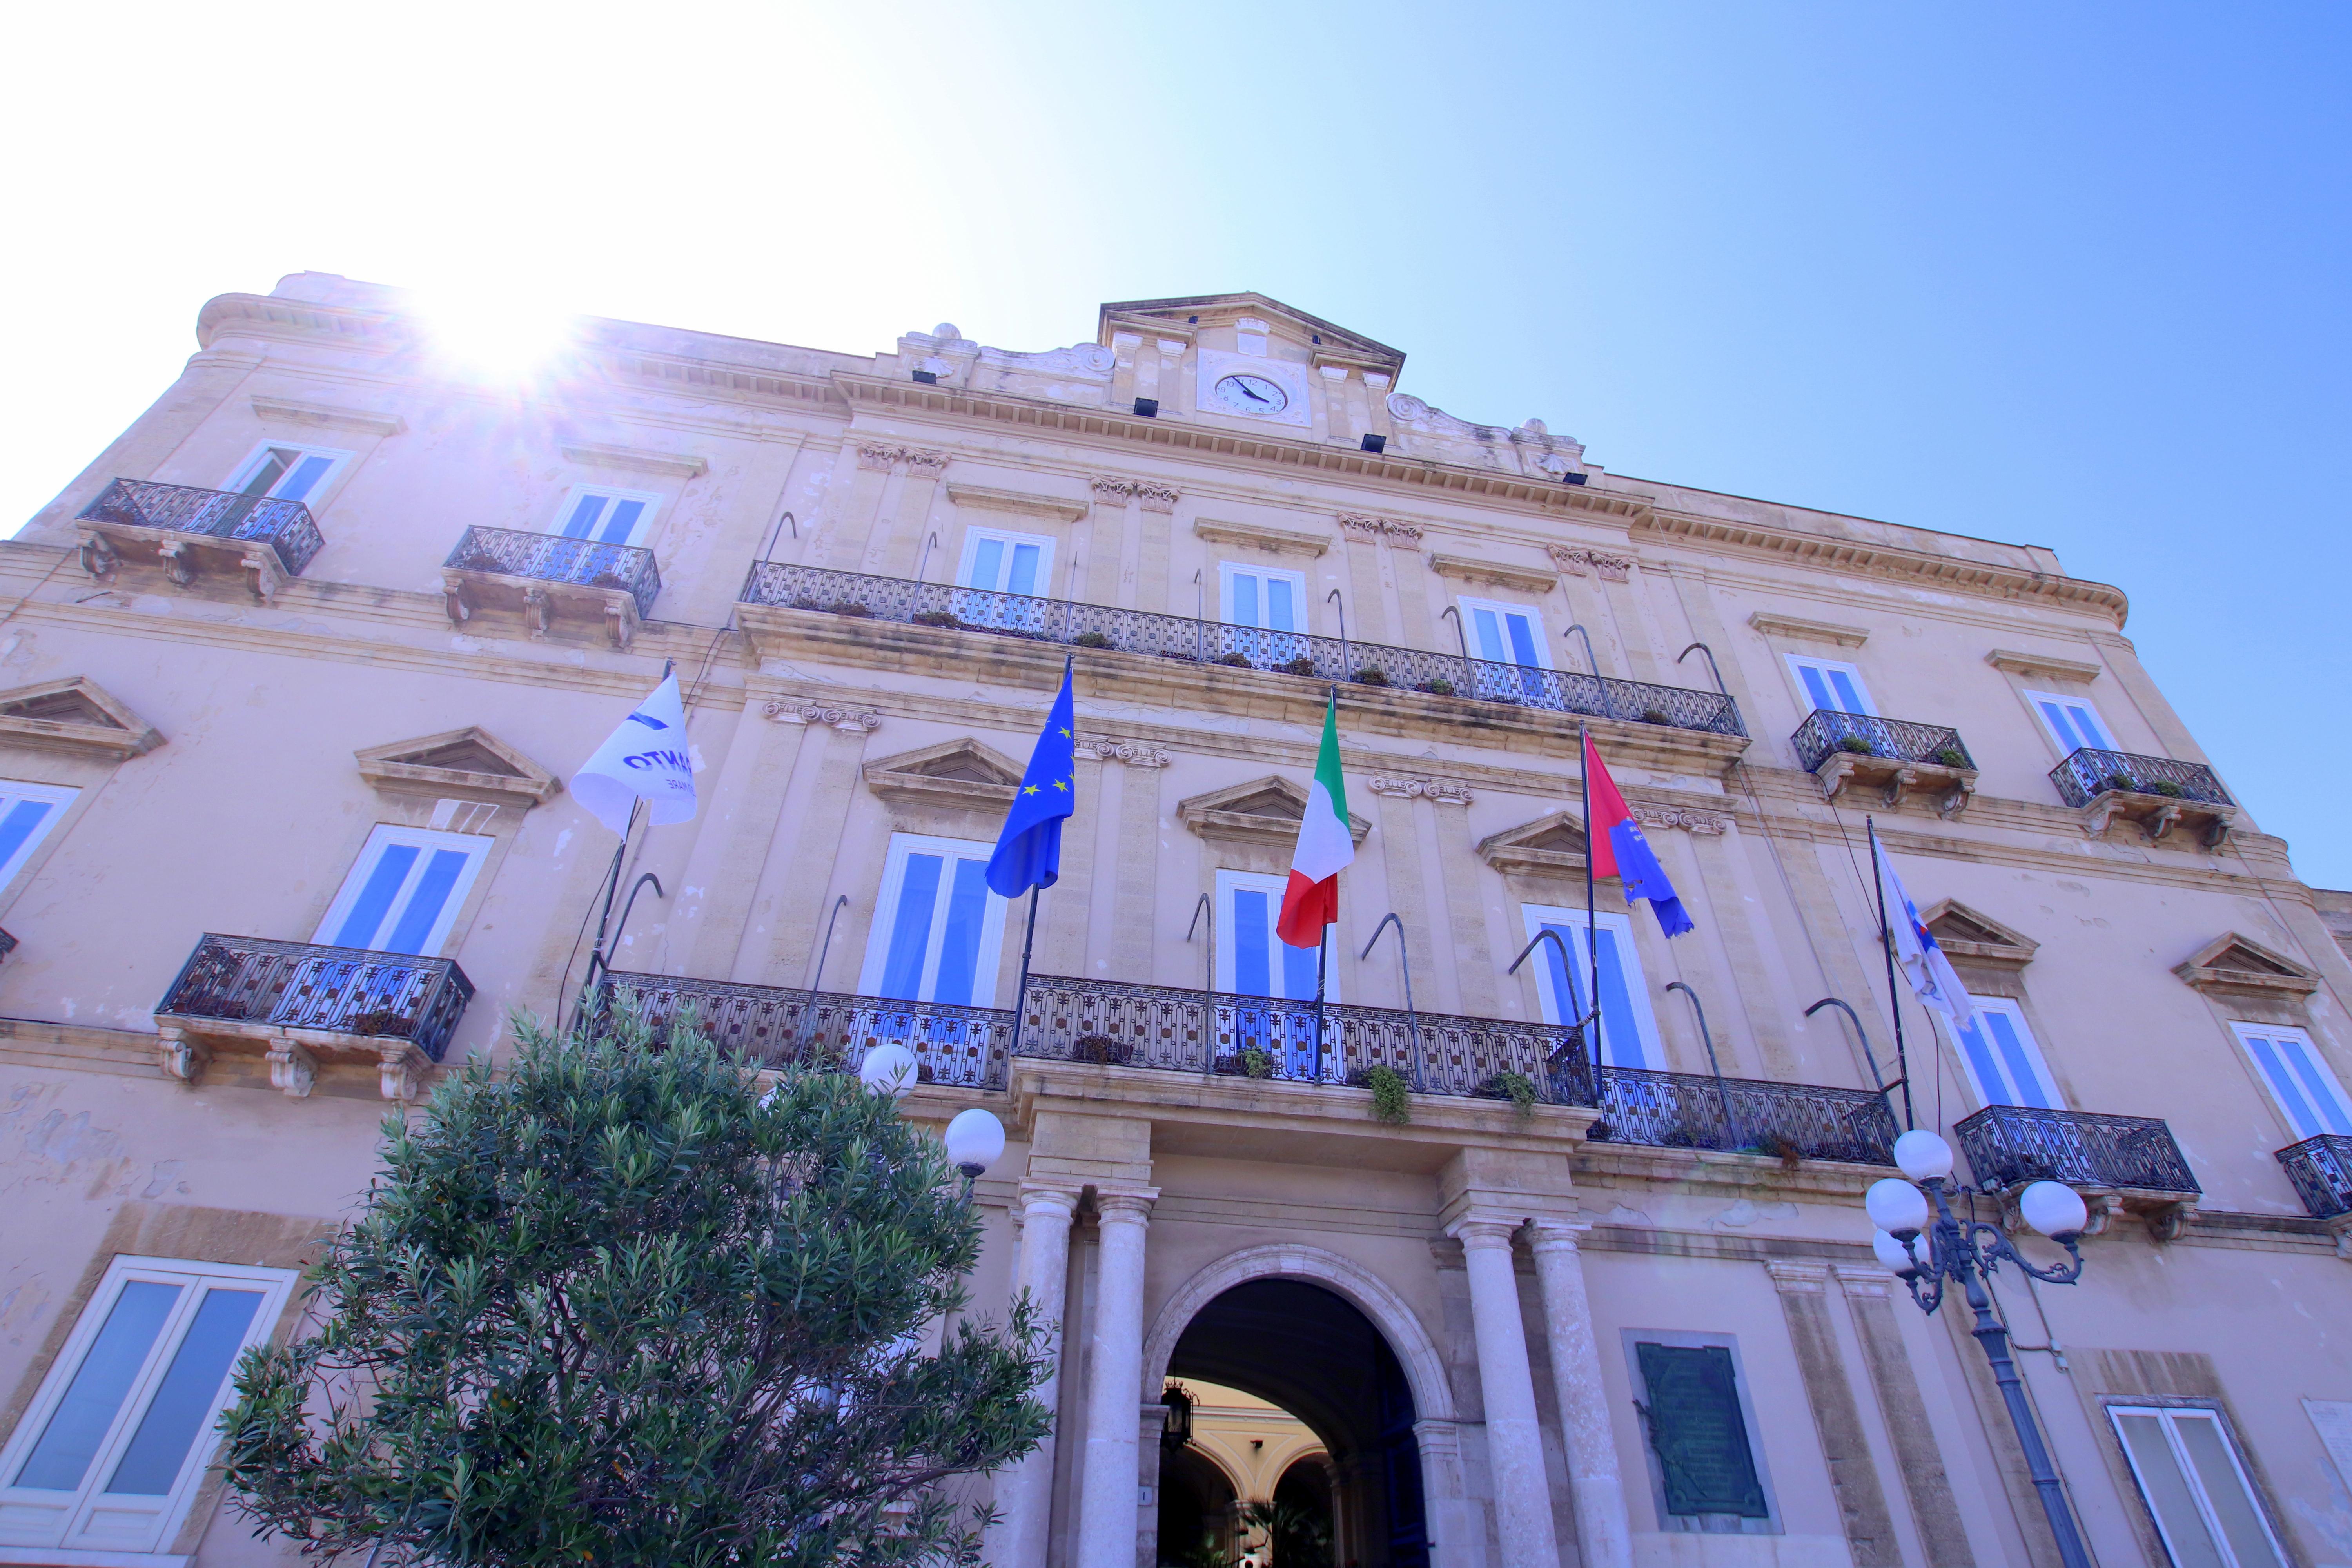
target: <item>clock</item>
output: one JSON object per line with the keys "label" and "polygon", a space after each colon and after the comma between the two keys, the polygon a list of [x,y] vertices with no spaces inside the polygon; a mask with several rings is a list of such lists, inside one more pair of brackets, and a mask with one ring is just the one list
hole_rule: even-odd
{"label": "clock", "polygon": [[1284,413],[1289,405],[1289,396],[1281,386],[1263,376],[1247,374],[1231,374],[1219,378],[1213,384],[1212,395],[1220,411],[1248,416],[1270,416]]}

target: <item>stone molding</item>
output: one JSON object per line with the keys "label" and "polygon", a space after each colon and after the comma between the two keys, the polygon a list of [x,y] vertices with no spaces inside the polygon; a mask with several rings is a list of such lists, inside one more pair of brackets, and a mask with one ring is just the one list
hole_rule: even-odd
{"label": "stone molding", "polygon": [[1571,575],[1584,577],[1590,572],[1606,582],[1625,583],[1630,580],[1630,571],[1637,563],[1634,557],[1612,555],[1591,550],[1553,545],[1547,547],[1548,554],[1560,569]]}
{"label": "stone molding", "polygon": [[1171,514],[1181,494],[1175,487],[1149,481],[1126,480],[1110,478],[1097,478],[1091,483],[1099,504],[1124,504],[1130,500],[1140,504],[1144,510]]}
{"label": "stone molding", "polygon": [[2200,994],[2221,996],[2267,996],[2284,999],[2308,996],[2318,989],[2321,978],[2316,971],[2233,931],[2212,940],[2171,972]]}
{"label": "stone molding", "polygon": [[266,421],[333,428],[385,437],[404,433],[406,427],[404,416],[255,393],[250,400],[254,415]]}
{"label": "stone molding", "polygon": [[798,704],[782,701],[770,701],[762,705],[762,715],[772,721],[812,725],[820,724],[828,725],[846,734],[862,734],[879,729],[884,716],[875,712],[861,712],[815,704]]}
{"label": "stone molding", "polygon": [[690,479],[705,474],[709,467],[707,459],[698,455],[683,454],[612,445],[581,443],[562,445],[562,451],[566,459],[589,467],[629,470]]}
{"label": "stone molding", "polygon": [[1418,542],[1424,535],[1424,530],[1417,525],[1391,519],[1354,512],[1344,512],[1338,515],[1337,521],[1341,529],[1360,533],[1377,539],[1385,537]]}
{"label": "stone molding", "polygon": [[[79,676],[0,691],[0,739],[51,749],[94,754],[120,763],[142,754],[163,743],[162,733],[128,706],[86,677]],[[78,706],[84,710],[72,717],[37,717],[16,710],[46,708],[58,710]]]}
{"label": "stone molding", "polygon": [[926,477],[936,478],[950,459],[950,453],[872,442],[860,442],[856,447],[857,467],[871,471],[886,472],[899,467],[928,471]]}
{"label": "stone molding", "polygon": [[946,488],[949,500],[958,506],[996,510],[1075,522],[1089,510],[1088,502],[1070,499],[973,485],[959,481],[949,481]]}
{"label": "stone molding", "polygon": [[1976,928],[1991,940],[1979,941],[1941,931],[1934,931],[1938,946],[1949,958],[2013,972],[2021,970],[2032,961],[2040,945],[2035,941],[1957,900],[1947,899],[1936,903],[1921,915],[1921,923],[1931,929],[1948,919],[1961,928]]}
{"label": "stone molding", "polygon": [[1080,758],[1089,757],[1098,762],[1118,762],[1128,766],[1152,769],[1163,768],[1170,765],[1171,756],[1167,751],[1140,742],[1105,737],[1079,737],[1075,750]]}
{"label": "stone molding", "polygon": [[[489,802],[527,811],[563,793],[562,780],[478,725],[429,736],[362,749],[353,753],[361,776],[381,793]],[[501,766],[499,771],[422,762],[417,759],[459,748],[473,748]]]}
{"label": "stone molding", "polygon": [[1857,647],[1864,645],[1869,636],[1867,629],[1794,617],[1759,610],[1748,617],[1748,625],[1759,633],[1798,640],[1826,643],[1841,647]]}
{"label": "stone molding", "polygon": [[942,451],[914,448],[907,448],[901,455],[901,459],[914,477],[938,478],[950,460],[950,454]]}
{"label": "stone molding", "polygon": [[1824,1294],[1831,1272],[1830,1267],[1824,1263],[1790,1259],[1773,1258],[1766,1262],[1765,1268],[1776,1289],[1784,1294]]}
{"label": "stone molding", "polygon": [[[1195,835],[1206,840],[1288,846],[1296,843],[1308,795],[1306,788],[1281,775],[1269,776],[1209,792],[1179,802],[1177,816]],[[1234,808],[1270,794],[1278,795],[1294,808],[1294,813],[1274,815]],[[1348,817],[1352,841],[1360,846],[1371,829],[1370,822],[1350,811]]]}
{"label": "stone molding", "polygon": [[1644,828],[1677,828],[1702,836],[1722,836],[1727,832],[1734,820],[1729,815],[1684,807],[1654,805],[1629,803],[1629,811]]}
{"label": "stone molding", "polygon": [[1558,574],[1529,568],[1512,566],[1472,557],[1433,552],[1424,559],[1430,570],[1442,576],[1537,595],[1550,593],[1558,584]]}
{"label": "stone molding", "polygon": [[[969,737],[924,747],[910,752],[867,762],[859,771],[869,790],[887,800],[908,800],[959,808],[997,811],[1009,807],[1016,796],[1022,775],[1021,766],[990,746]],[[996,775],[987,780],[943,776],[924,771],[935,763],[961,760],[971,763],[973,770]]]}
{"label": "stone molding", "polygon": [[1193,522],[1193,532],[1204,542],[1318,558],[1328,552],[1330,542],[1328,537],[1265,525],[1200,518]]}
{"label": "stone molding", "polygon": [[2036,677],[2087,684],[2096,680],[2104,668],[2097,663],[2074,660],[2045,654],[1996,648],[1986,653],[1986,662],[2000,670],[2027,678]]}
{"label": "stone molding", "polygon": [[1454,781],[1395,777],[1375,774],[1369,780],[1369,787],[1374,795],[1411,799],[1425,798],[1435,802],[1466,806],[1472,804],[1475,795],[1469,785]]}

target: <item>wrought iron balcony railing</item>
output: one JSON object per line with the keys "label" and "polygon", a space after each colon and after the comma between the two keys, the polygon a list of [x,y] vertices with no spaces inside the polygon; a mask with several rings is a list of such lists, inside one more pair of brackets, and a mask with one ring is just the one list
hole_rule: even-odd
{"label": "wrought iron balcony railing", "polygon": [[1961,769],[1973,769],[1975,764],[1956,730],[1947,727],[1820,710],[1813,710],[1790,738],[1803,767],[1812,772],[1837,752]]}
{"label": "wrought iron balcony railing", "polygon": [[906,1047],[916,1055],[921,1081],[964,1088],[1003,1089],[1014,1017],[1009,1011],[620,972],[608,975],[609,993],[635,1004],[661,1039],[689,1013],[719,1045],[763,1068],[802,1064],[827,1070],[853,1070],[871,1047],[890,1042]]}
{"label": "wrought iron balcony railing", "polygon": [[438,1062],[475,989],[455,960],[205,933],[155,1010],[158,1016],[268,1025],[375,1038],[405,1039]]}
{"label": "wrought iron balcony railing", "polygon": [[2006,1189],[2043,1178],[2078,1186],[2131,1189],[2195,1196],[2202,1192],[2164,1120],[2001,1105],[1986,1107],[1958,1122],[1954,1130],[1979,1184]]}
{"label": "wrought iron balcony railing", "polygon": [[2311,1216],[2325,1219],[2352,1214],[2352,1137],[2337,1134],[2322,1134],[2276,1152],[2276,1156]]}
{"label": "wrought iron balcony railing", "polygon": [[1891,1166],[1898,1125],[1884,1096],[1874,1091],[1609,1067],[1602,1068],[1601,1117],[1588,1135],[1596,1142],[1713,1150]]}
{"label": "wrought iron balcony railing", "polygon": [[2071,805],[2084,806],[2108,791],[2126,791],[2226,807],[2235,804],[2208,765],[2084,747],[2069,754],[2050,774],[2063,798]]}
{"label": "wrought iron balcony railing", "polygon": [[744,603],[830,612],[848,616],[982,631],[1066,646],[1110,649],[1180,660],[1289,673],[1322,681],[1398,688],[1540,710],[1742,737],[1746,734],[1734,700],[1718,693],[1473,659],[1431,652],[1216,623],[1185,617],[773,563],[758,563],[751,567],[740,598]]}
{"label": "wrought iron balcony railing", "polygon": [[302,502],[117,478],[77,516],[79,521],[165,531],[212,539],[268,545],[287,575],[299,575],[325,542],[307,508]]}
{"label": "wrought iron balcony railing", "polygon": [[662,587],[656,563],[651,550],[582,539],[488,527],[468,526],[444,564],[446,570],[484,573],[545,583],[625,591],[633,597],[638,616],[646,618]]}

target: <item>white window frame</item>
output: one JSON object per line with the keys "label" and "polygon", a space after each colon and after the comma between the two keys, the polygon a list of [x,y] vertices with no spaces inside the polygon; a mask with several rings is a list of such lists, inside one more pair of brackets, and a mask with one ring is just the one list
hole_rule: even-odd
{"label": "white window frame", "polygon": [[[1532,649],[1537,662],[1532,666],[1523,666],[1515,656],[1498,660],[1487,659],[1482,645],[1469,651],[1470,658],[1516,668],[1531,668],[1552,670],[1555,667],[1549,643],[1549,635],[1542,612],[1537,606],[1458,595],[1457,608],[1464,620],[1465,644],[1476,613],[1483,610],[1502,616],[1517,615],[1526,617],[1530,626]],[[1498,625],[1498,629],[1507,642],[1507,634]]]}
{"label": "white window frame", "polygon": [[[1216,981],[1223,984],[1215,987],[1234,995],[1238,980],[1238,921],[1235,918],[1235,892],[1243,890],[1266,893],[1271,900],[1268,921],[1269,941],[1274,949],[1285,946],[1274,931],[1288,878],[1220,868],[1214,873],[1217,917]],[[1341,965],[1325,963],[1325,1000],[1335,1003],[1340,999]],[[1284,972],[1278,952],[1270,955],[1270,975]],[[1277,992],[1275,999],[1312,1001],[1314,993],[1310,987],[1303,996],[1288,997]]]}
{"label": "white window frame", "polygon": [[[2154,1503],[2147,1479],[2121,1424],[2126,1417],[2154,1417],[2158,1421],[2176,1468],[2188,1487],[2209,1546],[2223,1568],[2285,1568],[2291,1561],[2282,1548],[2267,1506],[2249,1470],[2236,1438],[2219,1411],[2209,1406],[2180,1404],[2117,1403],[2106,1406],[2111,1430],[2131,1472],[2147,1513],[2174,1564],[2184,1562],[2170,1528]],[[2249,1511],[2261,1528],[2273,1557],[2268,1563],[2243,1561],[2221,1524],[2204,1478],[2179,1436],[2179,1423],[2191,1420],[2210,1423],[2233,1471]]]}
{"label": "white window frame", "polygon": [[[382,942],[398,926],[393,912],[404,910],[436,850],[458,850],[467,856],[420,949],[418,956],[439,957],[495,842],[492,837],[377,824],[370,835],[319,924],[313,942],[320,945],[341,946],[335,937],[362,896],[382,856],[393,847],[415,847],[420,851],[403,883],[395,891],[376,936]],[[388,952],[392,949],[372,944],[367,951]]]}
{"label": "white window frame", "polygon": [[[2078,709],[2087,715],[2099,732],[2089,746],[2091,750],[2121,751],[2114,737],[2114,731],[2089,699],[2021,688],[2021,693],[2047,735],[2058,748],[2062,758],[2084,747],[2060,731],[2042,705]],[[2070,722],[2080,723],[2070,717]]]}
{"label": "white window frame", "polygon": [[[1614,1012],[1603,1003],[1601,1025],[1603,1065],[1664,1070],[1667,1063],[1629,915],[1598,910],[1594,918],[1601,929],[1612,933],[1622,964],[1626,993],[1641,1061],[1624,1061],[1616,1047],[1623,1037],[1614,1034]],[[1578,965],[1579,984],[1590,984],[1592,956],[1584,910],[1522,903],[1523,937],[1529,942],[1546,926],[1561,927],[1571,962]],[[1555,994],[1549,943],[1529,959],[1539,962],[1538,989],[1543,1021],[1555,1026],[1571,1025],[1578,1020],[1566,1015],[1562,1005],[1571,1000]]]}
{"label": "white window frame", "polygon": [[1053,537],[975,525],[967,525],[955,580],[958,587],[982,592],[1011,594],[1014,592],[1009,585],[980,584],[972,581],[981,542],[993,541],[1004,546],[1003,570],[1006,584],[1010,583],[1013,551],[1024,544],[1039,549],[1038,572],[1029,597],[1052,598],[1053,570],[1055,541]]}
{"label": "white window frame", "polygon": [[298,441],[274,440],[260,441],[232,470],[223,490],[240,494],[243,487],[257,472],[270,451],[289,451],[298,454],[298,458],[311,457],[328,459],[329,465],[298,502],[315,512],[331,486],[338,479],[355,454],[349,450],[319,447]]}
{"label": "white window frame", "polygon": [[[2352,1135],[2352,1102],[2307,1031],[2298,1027],[2283,1027],[2233,1020],[2229,1026],[2252,1068],[2296,1142],[2330,1132]],[[2282,1067],[2293,1069],[2295,1091],[2315,1102],[2302,1115],[2262,1060],[2255,1040],[2288,1043],[2300,1047],[2301,1063],[2282,1060]]]}
{"label": "white window frame", "polygon": [[0,861],[0,891],[7,889],[68,811],[81,792],[76,787],[0,780],[0,822],[18,803],[39,803],[50,807],[17,846]]}
{"label": "white window frame", "polygon": [[[232,1379],[225,1376],[170,1489],[159,1500],[144,1493],[140,1503],[102,1509],[107,1493],[101,1490],[134,1434],[208,1287],[258,1288],[261,1297],[236,1354],[271,1338],[298,1274],[290,1269],[121,1255],[113,1258],[13,1434],[0,1450],[0,1547],[37,1547],[115,1553],[162,1552],[177,1534],[219,1442],[212,1425],[233,1400]],[[71,1493],[9,1485],[47,1427],[128,1282],[166,1283],[183,1287],[102,1436],[78,1488]],[[115,1532],[103,1532],[105,1512],[140,1516],[121,1521]]]}
{"label": "white window frame", "polygon": [[1848,662],[1826,659],[1791,653],[1783,656],[1803,711],[1847,712],[1851,710],[1836,708],[1824,709],[1805,684],[1804,674],[1809,668],[1823,672],[1824,689],[1835,696],[1834,686],[1829,678],[1832,675],[1843,675],[1848,679],[1861,705],[1860,716],[1877,717],[1879,712],[1868,686],[1857,666]]}
{"label": "white window frame", "polygon": [[[646,548],[655,523],[667,497],[658,492],[632,489],[595,483],[579,483],[569,488],[543,531],[553,537],[566,537],[563,531],[583,497],[595,496],[604,498],[608,507],[615,502],[632,500],[643,503],[644,507],[626,541],[605,541],[601,536],[601,529],[582,538],[582,542],[612,544],[620,547]],[[599,512],[599,524],[604,521],[605,513]]]}
{"label": "white window frame", "polygon": [[[1284,636],[1312,636],[1312,606],[1308,604],[1307,582],[1304,573],[1281,568],[1229,561],[1219,562],[1222,623]],[[1265,581],[1278,579],[1288,582],[1297,596],[1297,625],[1286,630],[1264,625],[1266,596],[1263,591]],[[1236,620],[1234,582],[1236,574],[1248,574],[1260,580],[1260,621],[1253,623]]]}
{"label": "white window frame", "polygon": [[[2026,1056],[2028,1067],[2037,1075],[2037,1086],[2048,1098],[2051,1109],[2067,1110],[2065,1098],[2056,1082],[2031,1024],[2017,1000],[2002,997],[1970,994],[1969,999],[1979,1018],[1973,1026],[1989,1050],[1998,1052],[1998,1041],[1988,1033],[1981,1016],[1997,1012],[2011,1023]],[[2016,1104],[2015,1100],[1995,1100],[1988,1090],[1960,1030],[1953,1029],[1955,1048],[1979,1105]]]}
{"label": "white window frame", "polygon": [[[880,996],[909,858],[916,854],[939,854],[947,858],[949,872],[938,890],[917,989],[919,999],[929,1000],[936,994],[940,962],[948,931],[943,905],[952,891],[954,861],[975,858],[984,864],[993,851],[992,843],[894,832],[890,839],[858,985],[859,994]],[[974,971],[971,1006],[994,1006],[1002,957],[1007,900],[988,889]]]}

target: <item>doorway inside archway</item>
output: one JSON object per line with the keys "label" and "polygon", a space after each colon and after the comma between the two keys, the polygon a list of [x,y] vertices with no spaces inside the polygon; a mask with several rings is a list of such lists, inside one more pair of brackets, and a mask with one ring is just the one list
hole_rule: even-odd
{"label": "doorway inside archway", "polygon": [[[1302,1428],[1313,1440],[1286,1442],[1272,1466],[1246,1467],[1213,1458],[1215,1444],[1197,1442],[1183,1452],[1163,1456],[1160,1563],[1185,1565],[1201,1535],[1191,1516],[1171,1517],[1168,1479],[1177,1478],[1186,1500],[1213,1500],[1192,1459],[1207,1460],[1234,1497],[1228,1514],[1244,1526],[1254,1516],[1262,1522],[1224,1535],[1228,1564],[1253,1545],[1269,1568],[1427,1568],[1429,1556],[1413,1402],[1402,1365],[1377,1327],[1353,1304],[1331,1290],[1303,1281],[1272,1279],[1248,1281],[1217,1296],[1194,1317],[1177,1342],[1167,1373],[1197,1401],[1196,1431],[1205,1420],[1223,1443],[1223,1426],[1255,1427],[1231,1441],[1280,1442],[1282,1427]],[[1228,1405],[1215,1403],[1212,1391],[1237,1395]]]}

